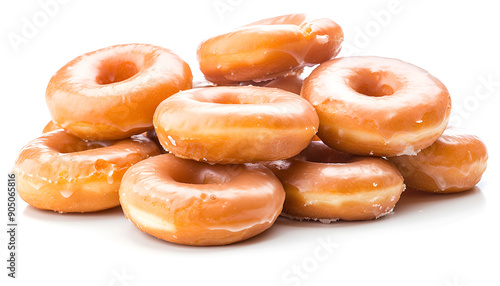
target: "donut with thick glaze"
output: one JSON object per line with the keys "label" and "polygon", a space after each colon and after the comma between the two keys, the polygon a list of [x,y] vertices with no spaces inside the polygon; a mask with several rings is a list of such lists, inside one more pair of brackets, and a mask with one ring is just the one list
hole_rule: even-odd
{"label": "donut with thick glaze", "polygon": [[427,192],[444,193],[451,193],[464,191],[473,188],[481,179],[482,175],[486,169],[488,156],[487,150],[485,144],[476,136],[467,134],[454,128],[448,128],[432,145],[424,149],[414,156],[406,156],[390,157],[389,160],[394,163],[404,177],[406,185],[410,188]]}
{"label": "donut with thick glaze", "polygon": [[217,84],[225,84],[234,82],[253,81],[264,81],[282,76],[295,74],[301,71],[304,66],[309,66],[321,63],[334,57],[339,53],[343,39],[343,32],[339,25],[327,18],[310,20],[303,14],[292,14],[262,20],[242,27],[231,32],[208,39],[199,46],[197,53],[200,68],[206,79]]}
{"label": "donut with thick glaze", "polygon": [[18,194],[27,203],[39,209],[53,210],[59,212],[90,212],[102,210],[118,206],[119,202],[118,191],[123,174],[130,166],[148,157],[158,155],[160,151],[154,142],[141,135],[135,136],[129,139],[112,141],[85,141],[69,134],[62,130],[56,130],[45,134],[27,144],[21,151],[15,163],[14,171],[17,175]]}
{"label": "donut with thick glaze", "polygon": [[213,87],[192,89],[180,92],[163,101],[157,108],[154,118],[154,126],[160,142],[165,149],[179,157],[212,163],[230,164],[247,163],[290,158],[297,154],[307,146],[315,134],[319,123],[317,115],[310,103],[295,94],[280,89],[249,86],[240,87]]}
{"label": "donut with thick glaze", "polygon": [[321,119],[318,135],[327,145],[338,150],[359,155],[391,156],[416,154],[420,150],[430,146],[442,133],[446,128],[451,108],[451,100],[447,89],[441,82],[426,71],[411,64],[395,59],[376,57],[345,57],[331,60],[320,65],[305,80],[300,94],[312,103]]}
{"label": "donut with thick glaze", "polygon": [[232,165],[214,165],[178,158],[171,154],[165,154],[142,161],[130,168],[124,175],[120,189],[120,201],[125,215],[141,230],[158,238],[179,244],[194,245],[223,245],[241,241],[256,235],[269,228],[280,214],[285,196],[282,185],[270,170],[258,164]]}
{"label": "donut with thick glaze", "polygon": [[290,159],[263,163],[267,167],[271,169],[283,184],[286,193],[286,197],[283,209],[283,216],[301,220],[306,219],[318,220],[322,222],[329,222],[339,220],[368,220],[378,218],[391,212],[405,188],[402,176],[394,166],[386,160],[380,158],[356,156],[331,149],[320,141],[314,141],[298,155]]}
{"label": "donut with thick glaze", "polygon": [[102,49],[79,56],[65,65],[51,79],[46,90],[46,100],[53,122],[73,135],[86,140],[108,140],[123,139],[153,129],[152,120],[155,109],[161,101],[180,90],[192,88],[192,75],[189,66],[180,58],[169,50],[155,46],[143,44],[127,44],[114,46]]}

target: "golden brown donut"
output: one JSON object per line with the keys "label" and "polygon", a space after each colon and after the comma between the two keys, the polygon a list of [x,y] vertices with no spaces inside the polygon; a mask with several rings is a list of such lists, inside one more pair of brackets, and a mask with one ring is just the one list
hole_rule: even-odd
{"label": "golden brown donut", "polygon": [[395,59],[376,57],[350,57],[331,60],[322,64],[307,77],[302,88],[301,95],[312,103],[321,119],[318,135],[327,145],[338,150],[359,155],[392,156],[416,154],[420,150],[429,146],[441,135],[447,125],[451,107],[451,99],[445,86],[437,79],[424,70],[408,63]]}
{"label": "golden brown donut", "polygon": [[145,160],[131,167],[124,175],[120,189],[120,201],[125,215],[141,230],[158,238],[179,244],[194,245],[223,245],[241,241],[256,235],[269,228],[280,214],[285,196],[281,183],[268,169],[258,164],[232,165],[214,165],[177,158],[172,154],[165,154]]}
{"label": "golden brown donut", "polygon": [[318,220],[324,223],[339,220],[368,220],[378,218],[391,212],[405,188],[402,176],[394,166],[386,160],[379,158],[357,156],[337,151],[330,148],[320,141],[314,141],[298,155],[291,159],[262,163],[269,167],[282,182],[286,192],[286,197],[283,209],[283,215],[287,217],[301,220],[306,219]]}
{"label": "golden brown donut", "polygon": [[159,47],[143,44],[128,44],[109,47],[85,54],[76,58],[65,65],[51,79],[46,90],[46,99],[53,122],[71,134],[86,140],[110,140],[127,138],[132,135],[141,133],[152,128],[152,120],[155,109],[161,101],[180,90],[191,88],[192,76],[189,66],[181,59],[169,50]]}
{"label": "golden brown donut", "polygon": [[476,136],[466,134],[462,131],[452,128],[448,128],[438,140],[428,147],[419,152],[416,156],[402,156],[389,158],[390,161],[394,163],[404,177],[406,185],[410,188],[429,192],[442,193],[453,193],[468,190],[474,187],[480,180],[486,168],[488,156],[486,147],[482,141]]}
{"label": "golden brown donut", "polygon": [[233,82],[252,81],[263,81],[286,75],[291,75],[301,71],[304,66],[311,66],[328,60],[337,55],[340,50],[343,39],[343,32],[339,25],[329,19],[322,19],[308,20],[304,14],[292,14],[262,20],[242,27],[231,32],[208,39],[199,46],[197,54],[201,70],[209,81],[219,84],[225,84]]}
{"label": "golden brown donut", "polygon": [[14,171],[17,175],[18,192],[20,197],[33,207],[61,212],[91,212],[111,208],[119,205],[118,191],[123,174],[132,165],[146,158],[159,154],[159,149],[151,140],[139,135],[130,139],[114,141],[84,141],[61,130],[56,130],[45,134],[27,144],[21,151],[15,163]]}
{"label": "golden brown donut", "polygon": [[160,142],[164,148],[179,157],[212,163],[246,163],[289,158],[297,154],[307,146],[315,134],[319,123],[317,115],[312,106],[305,100],[295,94],[274,88],[243,86],[245,87],[214,87],[193,89],[180,92],[163,101],[157,108],[154,118],[154,125]]}

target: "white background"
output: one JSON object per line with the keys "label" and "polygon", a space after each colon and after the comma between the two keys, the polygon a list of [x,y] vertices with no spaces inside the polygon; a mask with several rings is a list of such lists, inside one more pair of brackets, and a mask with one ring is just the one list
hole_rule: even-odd
{"label": "white background", "polygon": [[[80,54],[115,44],[138,42],[154,44],[171,49],[189,63],[197,80],[202,79],[195,56],[197,46],[202,40],[255,20],[288,13],[304,12],[314,17],[329,17],[341,25],[345,34],[344,55],[374,55],[398,58],[423,67],[443,81],[452,95],[455,123],[480,136],[489,148],[489,166],[479,186],[468,192],[451,195],[439,195],[405,192],[393,213],[382,219],[366,222],[339,222],[328,225],[311,222],[297,222],[280,218],[270,230],[248,241],[224,247],[188,247],[171,244],[142,233],[124,218],[120,208],[92,214],[61,214],[33,209],[20,200],[17,212],[18,227],[18,279],[6,278],[7,237],[3,226],[0,235],[1,279],[9,285],[148,285],[270,285],[438,285],[443,286],[500,285],[499,207],[500,192],[495,181],[499,172],[499,139],[498,135],[500,82],[498,30],[500,23],[494,1],[298,1],[207,0],[203,1],[69,1],[61,3],[48,15],[37,1],[2,1],[0,5],[1,64],[0,71],[2,138],[1,168],[5,182],[20,148],[39,135],[50,118],[45,103],[44,92],[51,75],[67,62]],[[320,257],[314,255],[322,241],[334,241],[338,247]],[[6,221],[6,193],[1,196],[1,222]],[[36,30],[26,34],[26,21],[37,24]],[[10,43],[14,34],[25,39],[18,45]],[[302,275],[289,272],[300,267]]]}

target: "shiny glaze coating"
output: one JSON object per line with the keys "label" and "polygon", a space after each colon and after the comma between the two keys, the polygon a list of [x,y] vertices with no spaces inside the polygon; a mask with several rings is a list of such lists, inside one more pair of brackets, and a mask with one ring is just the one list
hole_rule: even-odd
{"label": "shiny glaze coating", "polygon": [[394,207],[405,187],[402,177],[396,168],[389,162],[381,158],[363,157],[340,152],[330,148],[320,141],[314,141],[298,155],[291,159],[262,163],[273,171],[283,184],[286,192],[286,197],[283,209],[284,216],[302,220],[307,219],[319,220],[323,222],[329,222],[337,220],[368,220],[380,217],[390,212]]}
{"label": "shiny glaze coating", "polygon": [[445,86],[437,79],[424,70],[408,63],[395,59],[375,57],[351,57],[334,59],[324,63],[314,70],[304,82],[301,95],[312,103],[320,117],[320,127],[317,135],[330,147],[349,153],[361,155],[391,156],[416,154],[420,150],[429,146],[440,136],[446,127],[451,109],[451,99]]}
{"label": "shiny glaze coating", "polygon": [[192,75],[189,67],[184,61],[167,49],[150,45],[140,44],[128,44],[109,47],[85,54],[76,58],[65,65],[51,79],[46,90],[46,101],[53,121],[71,134],[86,140],[110,140],[127,138],[131,136],[152,129],[152,119],[155,109],[161,101],[180,90],[192,88]]}
{"label": "shiny glaze coating", "polygon": [[118,191],[123,174],[132,165],[148,157],[158,155],[159,151],[158,147],[149,139],[139,135],[129,139],[113,141],[84,141],[61,130],[56,130],[45,134],[27,144],[21,151],[15,163],[14,171],[17,175],[18,193],[21,198],[34,207],[62,212],[89,212],[102,210],[114,207],[119,205]]}
{"label": "shiny glaze coating", "polygon": [[125,215],[141,230],[161,239],[180,244],[193,245],[224,245],[240,241],[261,233],[272,225],[281,212],[285,195],[281,183],[268,169],[258,164],[232,165],[214,165],[177,158],[172,154],[165,154],[145,160],[133,166],[124,175],[120,189],[120,201]]}
{"label": "shiny glaze coating", "polygon": [[422,150],[415,156],[402,156],[389,158],[399,169],[405,180],[406,185],[410,188],[429,192],[442,193],[453,193],[468,190],[474,187],[480,180],[486,168],[488,156],[486,147],[482,141],[476,136],[466,134],[462,131],[452,128],[448,128],[431,146]]}
{"label": "shiny glaze coating", "polygon": [[243,86],[245,87],[211,87],[194,89],[180,92],[163,101],[157,108],[154,118],[154,125],[160,142],[164,148],[179,157],[212,163],[232,164],[284,159],[292,157],[297,154],[307,146],[316,132],[319,123],[317,115],[313,107],[305,100],[295,94],[274,88]]}
{"label": "shiny glaze coating", "polygon": [[292,14],[262,20],[242,27],[231,32],[208,39],[199,46],[197,54],[200,67],[207,80],[219,84],[225,84],[233,82],[250,81],[262,81],[272,79],[281,76],[294,74],[301,71],[304,66],[319,64],[337,55],[340,50],[343,39],[343,32],[339,25],[329,19],[322,19],[308,20],[304,14]]}

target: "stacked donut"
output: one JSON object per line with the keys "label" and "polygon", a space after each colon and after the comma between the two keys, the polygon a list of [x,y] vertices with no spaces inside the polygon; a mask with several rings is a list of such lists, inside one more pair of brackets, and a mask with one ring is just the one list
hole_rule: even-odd
{"label": "stacked donut", "polygon": [[[487,153],[484,144],[476,137],[446,129],[451,107],[450,95],[442,83],[424,70],[399,60],[375,57],[334,58],[339,53],[343,37],[342,29],[330,19],[309,20],[303,13],[262,20],[204,41],[198,48],[198,58],[201,70],[210,84],[193,88],[191,72],[187,64],[171,52],[162,48],[138,44],[115,46],[80,56],[60,69],[49,82],[46,96],[52,120],[46,128],[47,132],[24,147],[14,167],[18,177],[19,195],[34,207],[62,212],[84,212],[101,210],[121,204],[126,217],[142,231],[171,242],[190,245],[220,245],[233,243],[256,235],[271,227],[279,215],[301,220],[309,219],[327,222],[338,220],[366,220],[378,218],[392,211],[405,187],[440,193],[463,191],[472,188],[480,179],[486,167]],[[318,65],[303,82],[300,75],[304,67]]]}
{"label": "stacked donut", "polygon": [[161,101],[178,91],[191,88],[192,78],[190,68],[184,61],[167,49],[149,45],[131,44],[106,48],[80,56],[65,65],[51,79],[46,90],[46,99],[52,120],[43,130],[44,134],[26,145],[21,151],[14,167],[18,182],[18,192],[21,198],[34,207],[62,212],[85,212],[98,211],[120,205],[118,192],[123,175],[129,167],[142,160],[160,154],[160,150],[153,140],[139,134],[152,128],[152,120],[155,109]]}

